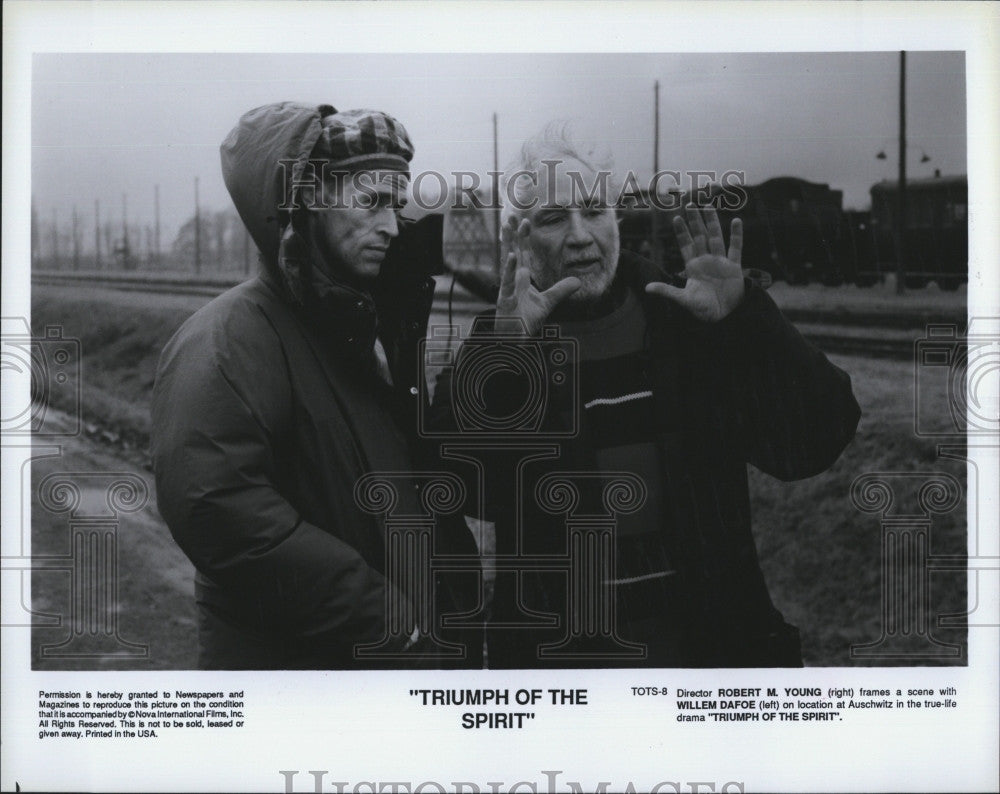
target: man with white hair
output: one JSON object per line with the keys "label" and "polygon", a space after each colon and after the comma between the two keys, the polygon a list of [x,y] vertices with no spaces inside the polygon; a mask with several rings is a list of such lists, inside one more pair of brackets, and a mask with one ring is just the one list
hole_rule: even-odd
{"label": "man with white hair", "polygon": [[[728,249],[715,210],[690,208],[674,224],[685,266],[682,278],[668,275],[651,262],[621,250],[608,159],[574,142],[563,127],[551,125],[523,146],[520,159],[508,171],[503,237],[507,250],[493,328],[509,344],[538,338],[546,326],[558,325],[559,338],[576,339],[578,387],[547,387],[540,437],[562,432],[558,458],[525,455],[518,466],[521,503],[513,506],[514,493],[485,493],[487,518],[496,522],[498,555],[516,550],[526,559],[554,559],[567,553],[565,517],[551,515],[537,504],[539,482],[554,472],[601,474],[624,471],[646,494],[638,510],[617,515],[612,574],[588,586],[609,590],[608,599],[579,597],[580,579],[534,562],[509,575],[498,573],[488,648],[490,667],[600,666],[717,667],[802,665],[798,634],[772,605],[758,561],[750,525],[747,462],[784,481],[809,477],[828,469],[853,437],[860,414],[848,377],[801,337],[758,285],[744,278],[740,262],[742,234],[738,219],[732,225]],[[612,604],[612,641],[626,653],[550,654],[569,629],[588,617],[574,612],[582,602]],[[505,370],[481,385],[483,406],[507,416],[530,389],[521,374]],[[446,372],[437,389],[437,414],[444,422],[465,393],[448,385],[458,369]],[[511,469],[500,453],[485,468]],[[524,615],[548,615],[552,620],[524,620]],[[499,480],[486,471],[487,488]]]}

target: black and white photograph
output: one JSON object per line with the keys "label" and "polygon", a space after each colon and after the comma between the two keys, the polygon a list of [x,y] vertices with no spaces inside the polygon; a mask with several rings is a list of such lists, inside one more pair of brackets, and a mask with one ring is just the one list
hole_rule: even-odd
{"label": "black and white photograph", "polygon": [[[560,791],[981,790],[997,785],[997,462],[1000,308],[997,304],[996,61],[980,30],[997,24],[996,5],[955,4],[955,19],[919,2],[906,24],[885,4],[764,5],[793,30],[828,26],[795,46],[734,5],[539,4],[537,24],[524,4],[190,4],[191,14],[120,4],[140,34],[125,39],[106,3],[30,13],[24,3],[7,6],[4,118],[3,496],[4,790]],[[497,26],[490,47],[448,14]],[[579,32],[580,45],[553,52],[558,27]],[[716,31],[702,46],[662,32]],[[149,778],[180,753],[193,765]],[[230,19],[234,41],[208,30]],[[753,47],[737,29],[753,21]]]}

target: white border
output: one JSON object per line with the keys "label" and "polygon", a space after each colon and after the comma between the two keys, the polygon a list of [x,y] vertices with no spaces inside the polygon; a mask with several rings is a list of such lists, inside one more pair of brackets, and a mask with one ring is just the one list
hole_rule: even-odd
{"label": "white border", "polygon": [[[3,788],[86,790],[282,790],[278,769],[301,770],[296,790],[312,790],[306,769],[331,770],[326,781],[475,781],[487,792],[487,781],[533,781],[547,791],[543,770],[562,770],[558,791],[571,779],[586,787],[610,780],[612,790],[634,780],[637,790],[663,780],[681,783],[743,781],[747,790],[984,790],[997,786],[997,631],[969,631],[970,668],[859,669],[732,673],[589,671],[574,673],[336,673],[226,674],[220,686],[247,691],[255,727],[240,734],[126,744],[43,744],[34,739],[38,686],[87,688],[99,679],[118,689],[209,686],[220,677],[205,673],[33,673],[26,669],[28,634],[3,632]],[[4,5],[3,180],[3,315],[25,314],[29,289],[29,263],[30,73],[32,52],[320,52],[327,48],[345,52],[821,51],[959,49],[967,52],[970,219],[970,316],[998,315],[1000,120],[998,5],[986,3],[614,3],[110,3],[16,3]],[[711,686],[727,681],[743,686],[812,684],[956,686],[967,706],[934,719],[855,717],[838,725],[682,728],[665,720],[659,703],[624,695],[630,685]],[[587,687],[592,705],[578,711],[546,709],[530,731],[481,733],[457,730],[453,711],[419,708],[405,693],[416,679],[423,686]],[[983,458],[986,484],[998,482],[995,454]],[[987,533],[997,534],[995,499],[985,510]],[[14,519],[5,486],[3,525]]]}

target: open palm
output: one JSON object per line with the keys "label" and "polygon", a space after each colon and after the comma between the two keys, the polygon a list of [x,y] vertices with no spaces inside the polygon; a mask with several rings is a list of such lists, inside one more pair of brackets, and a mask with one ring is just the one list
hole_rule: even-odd
{"label": "open palm", "polygon": [[733,220],[730,231],[730,244],[727,252],[724,242],[722,229],[716,211],[710,207],[699,212],[698,208],[690,207],[686,210],[688,222],[676,216],[673,223],[685,266],[684,273],[687,280],[683,288],[660,282],[649,283],[646,288],[647,292],[663,296],[679,304],[697,319],[706,322],[717,322],[730,314],[742,301],[744,294],[744,280],[741,266],[742,226],[738,218]]}
{"label": "open palm", "polygon": [[[575,277],[565,277],[545,291],[539,291],[532,283],[533,255],[528,237],[531,230],[530,222],[525,219],[519,221],[515,216],[502,228],[502,238],[509,251],[502,272],[496,312],[498,327],[511,320],[520,321],[528,335],[538,334],[547,317],[559,303],[580,287],[580,281]],[[520,328],[506,328],[513,332],[519,332]]]}

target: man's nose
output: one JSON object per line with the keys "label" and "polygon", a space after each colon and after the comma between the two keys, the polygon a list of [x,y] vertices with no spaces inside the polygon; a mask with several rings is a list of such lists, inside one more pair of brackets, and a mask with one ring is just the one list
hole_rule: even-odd
{"label": "man's nose", "polygon": [[591,236],[585,221],[580,212],[574,210],[569,213],[569,227],[567,239],[567,243],[574,246],[581,246],[588,245],[591,241]]}
{"label": "man's nose", "polygon": [[399,230],[396,212],[391,208],[385,207],[380,210],[377,226],[377,231],[393,238],[397,236]]}

